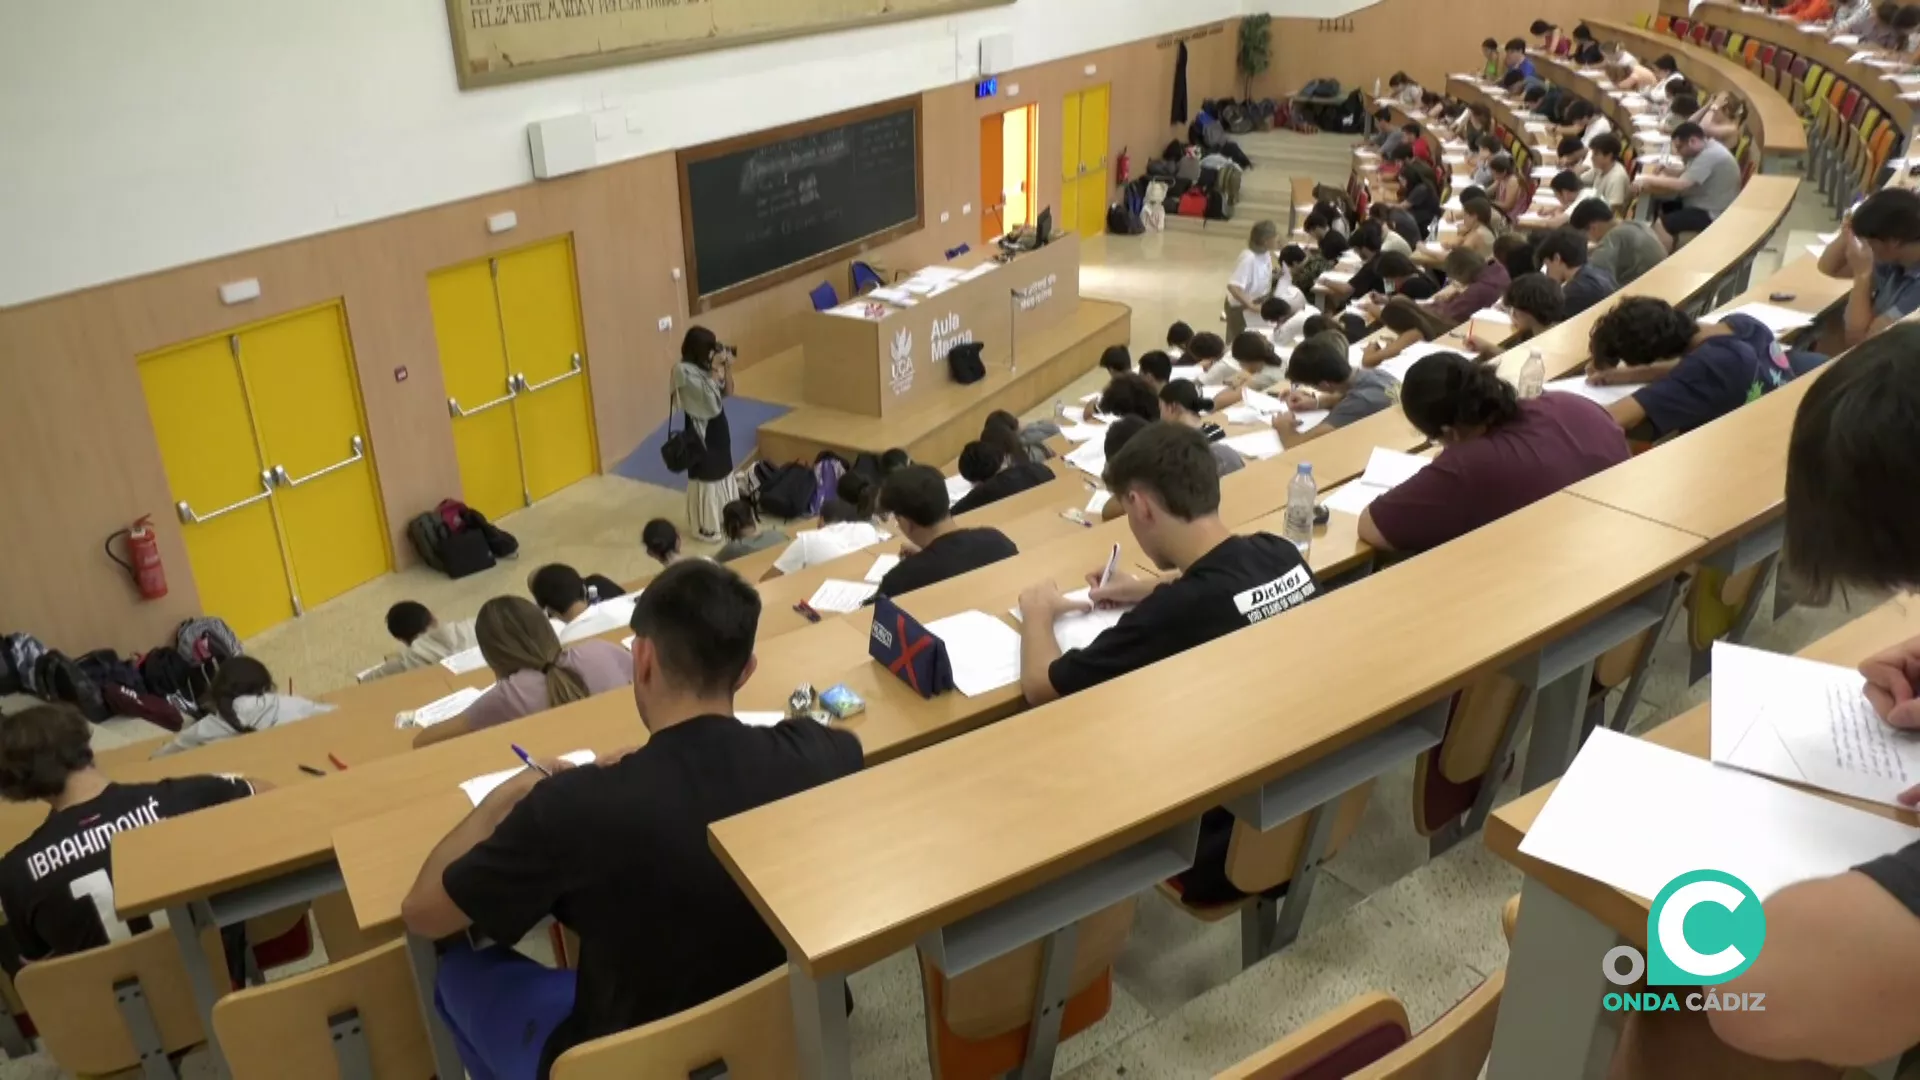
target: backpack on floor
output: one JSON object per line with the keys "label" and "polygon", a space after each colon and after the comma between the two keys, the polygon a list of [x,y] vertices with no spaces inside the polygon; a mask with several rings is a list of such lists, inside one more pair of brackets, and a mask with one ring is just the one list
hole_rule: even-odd
{"label": "backpack on floor", "polygon": [[439,515],[448,531],[454,533],[462,531],[465,527],[464,515],[469,512],[469,508],[462,502],[452,499],[444,499],[436,506],[435,513]]}
{"label": "backpack on floor", "polygon": [[445,573],[445,566],[441,557],[441,544],[451,533],[438,513],[429,511],[415,516],[410,522],[407,529],[408,540],[423,563],[438,572]]}
{"label": "backpack on floor", "polygon": [[149,693],[164,698],[180,697],[188,701],[196,701],[201,688],[195,685],[195,666],[189,662],[172,645],[162,645],[146,653],[138,662],[139,671]]}
{"label": "backpack on floor", "polygon": [[[25,688],[19,674],[13,666],[4,645],[0,644],[0,696],[25,692]],[[0,635],[0,643],[4,642],[4,635]]]}
{"label": "backpack on floor", "polygon": [[510,558],[518,555],[518,541],[513,535],[494,525],[480,512],[463,506],[460,512],[462,531],[476,531],[482,535],[489,551],[497,558]]}
{"label": "backpack on floor", "polygon": [[1228,101],[1220,104],[1219,120],[1229,134],[1244,134],[1254,130],[1254,123],[1251,116],[1243,105],[1237,102]]}
{"label": "backpack on floor", "polygon": [[768,465],[769,472],[763,473],[759,497],[759,509],[763,516],[784,519],[798,519],[807,517],[819,486],[813,470],[796,462],[782,465]]}
{"label": "backpack on floor", "polygon": [[90,722],[99,723],[111,717],[98,686],[82,671],[77,663],[58,650],[46,652],[39,658],[35,668],[35,678],[41,689],[40,696],[49,701],[67,703],[77,708]]}
{"label": "backpack on floor", "polygon": [[38,661],[47,651],[44,645],[33,635],[24,633],[13,633],[0,638],[0,654],[4,654],[6,665],[10,668],[17,683],[17,690],[38,696],[41,692],[36,673]]}
{"label": "backpack on floor", "polygon": [[176,632],[175,648],[192,664],[218,663],[243,654],[243,648],[237,636],[226,622],[218,617],[204,616],[183,620]]}
{"label": "backpack on floor", "polygon": [[881,483],[884,477],[879,457],[871,452],[859,452],[852,463],[851,472],[862,477],[875,484]]}
{"label": "backpack on floor", "polygon": [[180,700],[144,693],[115,682],[98,683],[106,707],[111,715],[144,719],[170,731],[178,732],[185,723],[185,718],[192,713],[180,709]]}
{"label": "backpack on floor", "polygon": [[84,654],[76,662],[82,671],[94,682],[104,688],[109,684],[115,684],[141,692],[146,692],[146,684],[139,671],[132,663],[122,658],[112,649],[99,649]]}
{"label": "backpack on floor", "polygon": [[1234,214],[1234,203],[1223,190],[1216,189],[1209,192],[1206,197],[1205,218],[1213,220],[1231,220]]}
{"label": "backpack on floor", "polygon": [[1190,189],[1179,198],[1178,213],[1183,216],[1202,217],[1206,215],[1208,204],[1208,194],[1196,186]]}
{"label": "backpack on floor", "polygon": [[826,500],[835,496],[840,480],[846,473],[849,464],[843,458],[831,451],[823,450],[816,455],[812,472],[815,480],[815,491],[809,501],[805,516],[816,516]]}

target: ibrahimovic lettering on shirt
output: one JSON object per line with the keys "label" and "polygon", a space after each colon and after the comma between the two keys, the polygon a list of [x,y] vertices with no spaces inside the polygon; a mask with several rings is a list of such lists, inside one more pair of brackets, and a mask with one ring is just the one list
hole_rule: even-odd
{"label": "ibrahimovic lettering on shirt", "polygon": [[112,837],[119,832],[140,828],[160,821],[159,799],[150,796],[146,802],[110,820],[101,820],[102,814],[83,818],[75,832],[26,857],[26,865],[30,878],[37,882],[53,871],[93,855],[107,851]]}
{"label": "ibrahimovic lettering on shirt", "polygon": [[1235,595],[1234,602],[1239,613],[1252,625],[1284,612],[1305,602],[1317,593],[1317,588],[1306,566],[1298,566],[1281,577]]}

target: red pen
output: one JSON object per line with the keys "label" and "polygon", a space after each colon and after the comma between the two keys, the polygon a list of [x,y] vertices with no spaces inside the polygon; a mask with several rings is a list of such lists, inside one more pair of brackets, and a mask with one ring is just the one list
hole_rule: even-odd
{"label": "red pen", "polygon": [[793,610],[807,619],[810,623],[819,623],[823,617],[807,602],[803,601],[793,605]]}
{"label": "red pen", "polygon": [[335,768],[341,770],[345,770],[349,767],[336,755],[329,752],[328,759]]}

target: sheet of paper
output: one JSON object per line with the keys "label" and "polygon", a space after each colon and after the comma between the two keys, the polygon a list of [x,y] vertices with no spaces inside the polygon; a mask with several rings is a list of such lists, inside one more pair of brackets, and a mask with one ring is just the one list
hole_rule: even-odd
{"label": "sheet of paper", "polygon": [[1571,394],[1591,400],[1603,406],[1608,406],[1631,395],[1641,388],[1641,384],[1609,385],[1602,386],[1589,384],[1583,375],[1545,382],[1543,386],[1544,390]]}
{"label": "sheet of paper", "polygon": [[1833,44],[1846,46],[1857,45],[1860,39],[1858,35],[1837,35],[1830,39]]}
{"label": "sheet of paper", "polygon": [[978,696],[1018,682],[1020,675],[1020,638],[1018,632],[985,611],[970,610],[928,623],[925,630],[945,642],[952,668],[955,687],[968,696]]}
{"label": "sheet of paper", "polygon": [[621,647],[631,650],[633,644],[636,639],[637,635],[629,635],[621,640]]}
{"label": "sheet of paper", "polygon": [[1111,493],[1103,488],[1091,492],[1084,512],[1094,515],[1102,514],[1105,508],[1111,499]]}
{"label": "sheet of paper", "polygon": [[1083,404],[1097,403],[1104,391],[1096,390],[1085,395],[1080,399]]}
{"label": "sheet of paper", "polygon": [[1643,898],[1651,898],[1675,876],[1703,868],[1719,869],[1740,878],[1763,899],[1794,882],[1838,873],[1920,839],[1919,830],[1768,780],[1602,728],[1591,734],[1521,843],[1520,852]]}
{"label": "sheet of paper", "polygon": [[1250,408],[1261,416],[1271,416],[1282,410],[1285,406],[1283,401],[1276,396],[1257,390],[1247,389],[1242,392],[1241,405]]}
{"label": "sheet of paper", "polygon": [[1075,424],[1083,422],[1085,418],[1085,409],[1079,406],[1057,405],[1056,410],[1056,418]]}
{"label": "sheet of paper", "polygon": [[1471,316],[1468,324],[1484,324],[1511,327],[1513,323],[1510,313],[1500,309],[1491,307],[1482,309]]}
{"label": "sheet of paper", "polygon": [[1074,467],[1093,476],[1097,479],[1103,475],[1106,459],[1103,439],[1085,441],[1068,453],[1064,460]]}
{"label": "sheet of paper", "polygon": [[870,581],[853,582],[835,579],[828,579],[822,583],[807,603],[818,613],[849,613],[859,610],[877,591],[877,583]]}
{"label": "sheet of paper", "polygon": [[785,714],[778,711],[741,711],[735,713],[735,717],[742,723],[748,726],[759,727],[773,727],[785,719]]}
{"label": "sheet of paper", "polygon": [[479,648],[475,646],[444,658],[439,664],[449,671],[458,674],[470,673],[486,666]]}
{"label": "sheet of paper", "polygon": [[886,287],[872,289],[866,296],[896,304],[910,305],[914,303],[914,299],[911,294],[900,288]]}
{"label": "sheet of paper", "polygon": [[397,712],[395,723],[398,728],[416,727],[421,728],[431,727],[464,712],[490,688],[460,688],[441,698],[412,710]]}
{"label": "sheet of paper", "polygon": [[1203,369],[1198,365],[1179,365],[1171,367],[1169,376],[1170,380],[1178,380],[1182,379],[1195,382],[1199,382],[1203,376]]}
{"label": "sheet of paper", "polygon": [[901,557],[896,554],[885,554],[877,557],[875,562],[864,576],[864,580],[877,585],[887,573],[900,563]]}
{"label": "sheet of paper", "polygon": [[[913,278],[935,283],[949,282],[961,279],[965,276],[966,270],[945,265],[924,267],[914,273]],[[982,265],[994,265],[990,262]]]}
{"label": "sheet of paper", "polygon": [[[460,784],[461,789],[467,794],[473,806],[477,807],[494,789],[524,770],[524,765],[472,778]],[[592,764],[596,759],[595,752],[589,748],[561,754],[561,758],[577,766]]]}
{"label": "sheet of paper", "polygon": [[1431,463],[1429,458],[1376,446],[1372,451],[1361,481],[1390,489],[1409,479]]}
{"label": "sheet of paper", "polygon": [[1303,433],[1310,431],[1325,421],[1330,414],[1330,410],[1308,410],[1294,413],[1296,431]]}
{"label": "sheet of paper", "polygon": [[967,495],[974,486],[972,482],[960,476],[945,477],[945,484],[950,504],[956,502]]}
{"label": "sheet of paper", "polygon": [[1262,413],[1250,406],[1242,405],[1233,405],[1224,410],[1224,416],[1229,424],[1252,424],[1261,422],[1264,418]]}
{"label": "sheet of paper", "polygon": [[1813,316],[1791,309],[1768,303],[1755,302],[1727,311],[1717,312],[1707,317],[1704,321],[1718,323],[1729,315],[1736,314],[1746,315],[1766,325],[1776,336],[1812,325],[1815,320]]}
{"label": "sheet of paper", "polygon": [[998,269],[1001,264],[995,261],[988,261],[969,269],[961,274],[959,280],[964,281],[970,281],[981,277]]}
{"label": "sheet of paper", "polygon": [[1553,177],[1557,176],[1560,170],[1556,167],[1548,167],[1545,166],[1532,169],[1531,174],[1533,178],[1545,181],[1550,181]]}
{"label": "sheet of paper", "polygon": [[1245,457],[1258,460],[1278,456],[1284,449],[1278,431],[1267,429],[1230,437],[1222,440],[1223,444],[1233,448]]}
{"label": "sheet of paper", "polygon": [[1104,438],[1106,428],[1105,424],[1091,423],[1079,423],[1062,428],[1062,434],[1069,442],[1078,443],[1083,443]]}
{"label": "sheet of paper", "polygon": [[569,644],[615,630],[630,624],[640,592],[630,594],[603,601],[594,605],[573,622],[568,624],[559,636],[562,644]]}
{"label": "sheet of paper", "polygon": [[1712,758],[1715,762],[1897,807],[1896,795],[1920,782],[1920,734],[1892,728],[1880,720],[1863,693],[1864,679],[1851,668],[1717,642],[1713,650]]}
{"label": "sheet of paper", "polygon": [[[1102,632],[1119,622],[1121,618],[1133,605],[1123,607],[1097,608],[1083,612],[1071,612],[1057,617],[1054,624],[1054,635],[1062,652],[1088,647]],[[1090,589],[1083,588],[1064,595],[1070,600],[1091,604]],[[1011,610],[1016,621],[1022,621],[1017,607]]]}
{"label": "sheet of paper", "polygon": [[385,663],[374,665],[357,673],[355,677],[357,682],[366,682],[374,678],[380,671]]}
{"label": "sheet of paper", "polygon": [[1354,480],[1341,485],[1324,498],[1323,505],[1331,511],[1341,512],[1357,516],[1379,497],[1385,494],[1388,489]]}
{"label": "sheet of paper", "polygon": [[1427,356],[1445,352],[1455,352],[1456,350],[1444,344],[1432,342],[1421,342],[1405,348],[1399,355],[1378,365],[1377,370],[1387,373],[1397,380],[1404,380],[1407,373],[1417,361]]}

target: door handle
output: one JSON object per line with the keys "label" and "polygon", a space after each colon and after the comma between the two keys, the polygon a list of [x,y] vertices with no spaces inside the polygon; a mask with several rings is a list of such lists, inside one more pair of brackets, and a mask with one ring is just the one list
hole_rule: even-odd
{"label": "door handle", "polygon": [[535,384],[529,384],[523,374],[517,374],[513,377],[520,392],[537,392],[578,375],[582,370],[580,354],[574,352],[571,356],[570,368],[567,372]]}
{"label": "door handle", "polygon": [[454,418],[463,418],[475,415],[511,401],[517,396],[517,376],[508,376],[507,381],[508,394],[484,403],[471,410],[463,409],[454,397],[448,397],[449,414]]}
{"label": "door handle", "polygon": [[351,456],[338,462],[296,479],[291,478],[283,465],[276,465],[272,470],[273,482],[281,487],[292,488],[345,468],[362,461],[364,457],[362,436],[354,435],[350,440]]}
{"label": "door handle", "polygon": [[270,497],[273,481],[273,473],[265,471],[259,474],[263,490],[258,494],[221,508],[201,517],[191,507],[189,502],[183,500],[176,503],[176,512],[182,524],[196,524],[208,522],[232,512],[261,501]]}

